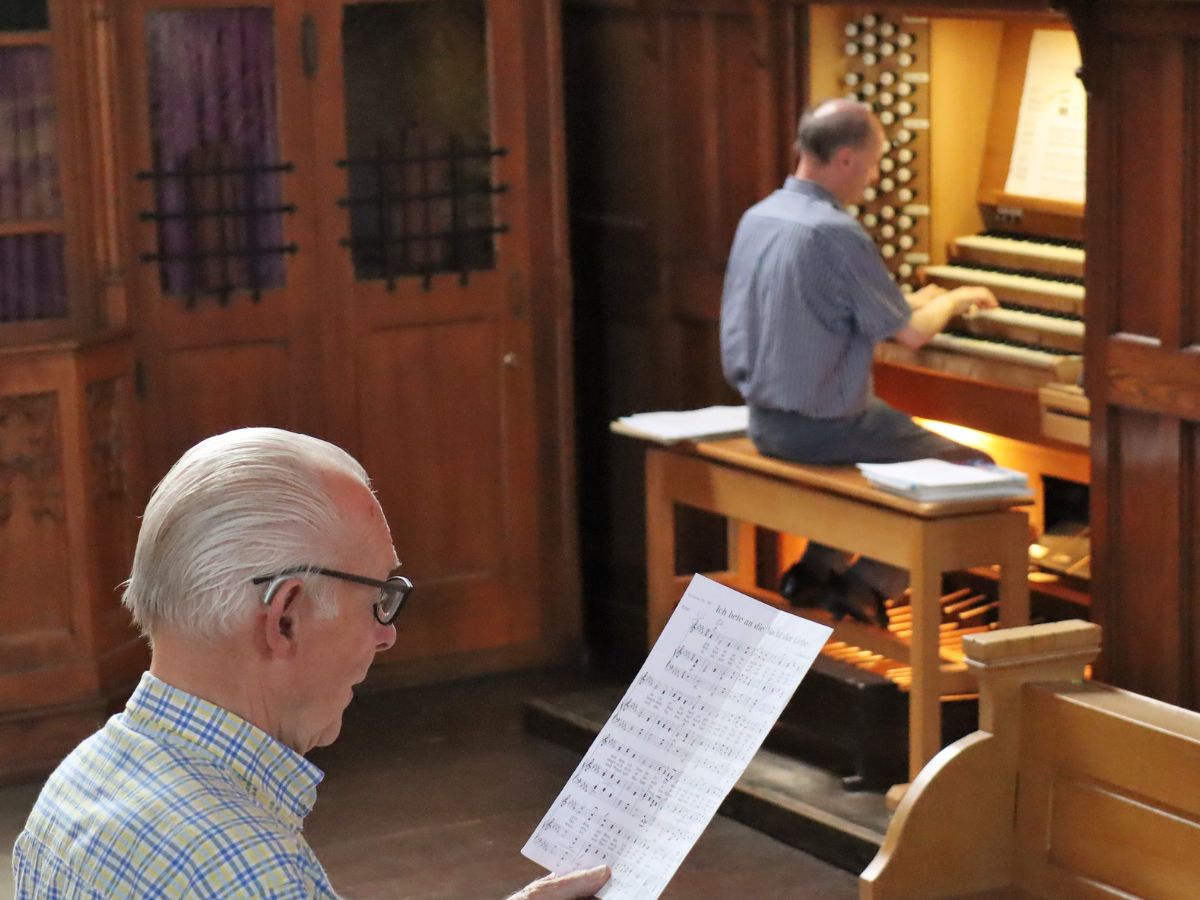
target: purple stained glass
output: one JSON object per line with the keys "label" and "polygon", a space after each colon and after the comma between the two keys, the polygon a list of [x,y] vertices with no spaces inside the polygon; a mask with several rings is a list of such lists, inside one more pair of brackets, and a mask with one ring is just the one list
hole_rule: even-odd
{"label": "purple stained glass", "polygon": [[170,174],[157,177],[158,253],[172,258],[159,264],[164,293],[188,296],[199,293],[227,294],[234,288],[276,288],[284,285],[284,258],[277,252],[264,252],[283,245],[281,174],[262,170],[279,165],[273,13],[268,8],[155,11],[147,17],[150,119],[155,171]]}
{"label": "purple stained glass", "polygon": [[53,79],[53,61],[48,47],[10,47],[0,49],[0,222],[61,219],[62,211],[56,143],[56,110]]}
{"label": "purple stained glass", "polygon": [[56,145],[56,100],[54,92],[53,61],[49,47],[0,47],[0,222],[13,223],[20,230],[25,222],[29,233],[11,233],[0,238],[0,323],[27,321],[64,317],[67,312],[67,299],[63,235],[34,223],[59,221],[63,216]]}
{"label": "purple stained glass", "polygon": [[67,314],[67,299],[63,235],[54,233],[42,233],[0,237],[0,322],[17,322],[62,317]]}

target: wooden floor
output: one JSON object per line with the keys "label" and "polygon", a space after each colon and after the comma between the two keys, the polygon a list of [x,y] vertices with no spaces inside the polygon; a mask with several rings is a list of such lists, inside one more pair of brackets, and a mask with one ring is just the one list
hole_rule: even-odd
{"label": "wooden floor", "polygon": [[[350,710],[341,741],[312,756],[327,774],[305,832],[337,888],[346,898],[408,898],[424,900],[497,900],[543,873],[518,852],[578,761],[578,755],[522,732],[519,708],[526,697],[588,687],[588,680],[561,673],[534,673],[360,697]],[[752,897],[756,900],[856,898],[857,878],[724,817],[716,818],[662,896],[667,900]],[[38,788],[34,785],[0,788],[0,898],[12,894],[8,853]]]}

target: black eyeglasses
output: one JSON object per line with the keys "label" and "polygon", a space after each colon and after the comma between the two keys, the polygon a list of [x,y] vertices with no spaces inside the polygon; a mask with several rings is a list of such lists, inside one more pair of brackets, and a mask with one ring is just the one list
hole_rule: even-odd
{"label": "black eyeglasses", "polygon": [[258,585],[271,583],[263,598],[264,605],[269,604],[279,583],[290,577],[306,574],[314,574],[338,579],[377,588],[380,595],[373,605],[374,616],[381,625],[390,625],[404,606],[406,600],[414,586],[410,579],[401,575],[394,575],[385,580],[381,580],[321,567],[305,565],[296,565],[274,574],[258,576],[251,579],[251,584]]}

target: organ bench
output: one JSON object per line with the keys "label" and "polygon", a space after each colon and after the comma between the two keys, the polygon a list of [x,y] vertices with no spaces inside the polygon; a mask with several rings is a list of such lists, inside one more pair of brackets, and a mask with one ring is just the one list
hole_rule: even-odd
{"label": "organ bench", "polygon": [[[909,642],[888,631],[846,620],[835,623],[834,638],[912,664],[909,704],[909,773],[914,776],[941,747],[941,695],[975,692],[975,683],[960,660],[948,656],[939,644],[941,573],[995,563],[1001,564],[999,621],[1002,628],[1029,622],[1027,514],[1012,507],[1031,498],[987,498],[948,502],[919,502],[871,486],[856,468],[803,465],[762,456],[745,437],[646,448],[648,641],[652,646],[682,594],[687,579],[676,572],[674,506],[689,506],[725,517],[728,522],[728,571],[713,577],[748,594],[765,596],[755,585],[754,525],[804,537],[905,568],[910,572],[913,620]],[[804,610],[805,615],[820,619],[820,611]]]}
{"label": "organ bench", "polygon": [[860,900],[936,900],[948,898],[1195,897],[1200,883],[1200,714],[1098,683],[1082,681],[1085,666],[1099,653],[1100,628],[1073,620],[968,636],[963,641],[969,664],[980,673],[980,730],[945,748],[919,774],[903,797],[878,854],[860,878]]}

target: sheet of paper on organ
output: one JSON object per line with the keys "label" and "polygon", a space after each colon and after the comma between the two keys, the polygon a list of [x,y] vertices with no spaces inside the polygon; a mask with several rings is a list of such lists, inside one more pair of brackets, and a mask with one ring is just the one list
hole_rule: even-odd
{"label": "sheet of paper on organ", "polygon": [[827,627],[776,609],[697,574],[692,581],[634,681],[521,853],[556,873],[606,864],[612,868],[613,878],[597,895],[605,900],[651,900],[658,897],[743,772],[832,631]]}
{"label": "sheet of paper on organ", "polygon": [[1086,150],[1086,93],[1076,73],[1081,63],[1077,41],[1071,30],[1037,29],[1033,33],[1009,171],[1005,186],[1005,193],[1082,204],[1085,198]]}

